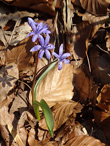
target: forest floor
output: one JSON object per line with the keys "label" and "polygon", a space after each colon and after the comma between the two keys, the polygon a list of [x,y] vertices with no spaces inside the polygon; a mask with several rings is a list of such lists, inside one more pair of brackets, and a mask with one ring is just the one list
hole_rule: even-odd
{"label": "forest floor", "polygon": [[[77,146],[83,146],[87,145],[92,146],[110,146],[110,10],[109,1],[101,2],[101,0],[97,1],[97,0],[90,3],[79,0],[73,1],[60,0],[54,1],[37,1],[31,0],[26,1],[16,0],[11,2],[3,0],[5,1],[0,3],[0,146]],[[72,54],[67,58],[71,62],[68,64],[63,63],[62,69],[58,71],[58,64],[55,65],[38,84],[37,95],[37,101],[44,99],[50,107],[54,120],[53,137],[50,136],[42,110],[40,109],[41,120],[38,120],[35,115],[32,104],[33,89],[34,81],[37,82],[41,76],[54,60],[53,51],[58,53],[61,44],[63,44],[63,52]],[[51,56],[50,60],[46,59],[46,55],[39,59],[38,51],[36,52],[29,52],[37,44],[39,39],[35,42],[32,42],[32,36],[27,38],[28,34],[33,31],[28,22],[28,18],[32,18],[35,22],[39,23],[48,24],[49,31],[51,31],[49,43],[55,46],[55,49],[49,50]]]}

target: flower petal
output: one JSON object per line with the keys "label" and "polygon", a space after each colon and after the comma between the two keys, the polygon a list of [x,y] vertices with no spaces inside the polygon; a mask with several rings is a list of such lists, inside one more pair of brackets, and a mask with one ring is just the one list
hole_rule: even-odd
{"label": "flower petal", "polygon": [[59,55],[61,56],[63,53],[63,44],[61,44],[59,50]]}
{"label": "flower petal", "polygon": [[30,32],[26,37],[27,38],[32,35],[34,35],[34,32]]}
{"label": "flower petal", "polygon": [[66,63],[64,64],[69,64],[70,62],[70,60],[66,59],[62,60],[62,62]]}
{"label": "flower petal", "polygon": [[60,60],[58,63],[58,70],[61,70],[63,65],[63,64]]}
{"label": "flower petal", "polygon": [[33,47],[30,51],[31,52],[40,50],[41,46],[39,45],[37,45]]}
{"label": "flower petal", "polygon": [[38,38],[38,34],[34,34],[32,38],[32,42],[35,42],[37,39]]}
{"label": "flower petal", "polygon": [[39,30],[43,28],[43,23],[41,22],[39,23],[38,23],[37,27]]}
{"label": "flower petal", "polygon": [[45,54],[48,60],[49,58],[50,60],[51,56],[50,52],[46,49],[45,50]]}
{"label": "flower petal", "polygon": [[42,58],[44,54],[44,50],[42,49],[40,50],[38,55],[39,59],[43,59]]}
{"label": "flower petal", "polygon": [[48,23],[44,24],[43,28],[44,26],[44,28],[48,28],[48,24],[46,24]]}
{"label": "flower petal", "polygon": [[49,44],[47,47],[48,50],[53,49],[55,49],[55,46],[53,44]]}
{"label": "flower petal", "polygon": [[54,52],[52,54],[57,58],[59,59],[60,58],[58,54]]}
{"label": "flower petal", "polygon": [[31,27],[31,23],[34,23],[35,25],[39,24],[35,22],[34,21],[32,18],[28,17],[28,23]]}
{"label": "flower petal", "polygon": [[49,43],[50,37],[47,33],[45,40],[45,45],[47,45]]}
{"label": "flower petal", "polygon": [[43,28],[39,30],[40,35],[41,34],[46,32],[47,30],[47,28]]}
{"label": "flower petal", "polygon": [[44,33],[49,34],[52,32],[48,30],[44,30],[43,29]]}
{"label": "flower petal", "polygon": [[33,31],[35,32],[37,29],[36,25],[34,24],[36,23],[31,23],[31,25],[30,25]]}
{"label": "flower petal", "polygon": [[42,47],[43,45],[44,47],[44,40],[43,36],[39,35],[39,41]]}
{"label": "flower petal", "polygon": [[69,53],[64,53],[61,57],[61,59],[65,59],[70,56],[72,55]]}

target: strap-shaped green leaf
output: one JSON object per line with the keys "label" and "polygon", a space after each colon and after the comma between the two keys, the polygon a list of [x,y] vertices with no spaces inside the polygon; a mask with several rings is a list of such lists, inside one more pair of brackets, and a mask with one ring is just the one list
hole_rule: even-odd
{"label": "strap-shaped green leaf", "polygon": [[[53,133],[54,121],[52,114],[52,113],[49,107],[45,101],[45,100],[42,99],[40,102],[40,104],[38,101],[34,101],[33,104],[33,106],[39,108],[39,105],[42,109],[44,114],[45,119],[49,132],[52,137],[53,137]],[[36,108],[35,109],[36,111]]]}

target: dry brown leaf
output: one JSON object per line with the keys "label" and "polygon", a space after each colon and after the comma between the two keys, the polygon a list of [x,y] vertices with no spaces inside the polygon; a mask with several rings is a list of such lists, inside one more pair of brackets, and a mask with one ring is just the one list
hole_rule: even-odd
{"label": "dry brown leaf", "polygon": [[[24,24],[25,25],[21,25],[20,27],[20,24],[22,20],[23,17],[34,17],[34,15],[36,14],[25,11],[18,11],[13,13],[9,13],[10,11],[9,7],[8,9],[7,6],[4,6],[4,10],[2,9],[2,5],[0,5],[0,27],[1,25],[0,32],[1,32],[0,39],[3,43],[5,46],[10,45],[14,46],[18,44],[19,42],[25,38],[26,38],[26,37],[31,30],[31,28],[26,21]],[[6,30],[6,27],[10,27],[8,29],[11,27],[11,30],[14,25],[14,27],[12,31],[7,30],[9,31],[3,31]],[[13,25],[12,26],[9,26],[9,23],[7,22],[12,21],[11,24],[13,23]],[[9,11],[7,14],[7,10],[9,10]]]}
{"label": "dry brown leaf", "polygon": [[5,53],[4,52],[0,50],[0,67],[4,65],[5,65]]}
{"label": "dry brown leaf", "polygon": [[92,31],[90,33],[90,38],[92,38],[96,32],[97,32],[100,27],[102,27],[102,26],[106,21],[107,23],[107,21],[109,18],[109,16],[104,16],[100,17],[102,16],[98,17],[97,17],[93,15],[86,12],[86,13],[83,14],[82,19],[84,21],[88,21],[91,26],[92,24]]}
{"label": "dry brown leaf", "polygon": [[[6,106],[2,106],[4,107],[0,108],[0,114],[1,112],[0,117],[0,130],[2,137],[4,140],[6,145],[12,144],[10,145],[14,146],[18,146],[17,145],[13,140],[12,136],[10,135],[8,130],[7,129],[7,125],[13,122],[14,118],[15,120],[14,114],[9,114],[8,111],[8,107]],[[17,122],[13,123],[15,126],[16,123]]]}
{"label": "dry brown leaf", "polygon": [[95,80],[95,82],[99,82],[103,85],[109,83],[110,81],[110,65],[109,61],[110,63],[110,58],[108,54],[104,53],[101,55],[100,56],[100,52],[96,50],[98,49],[97,48],[93,46],[90,46],[91,51],[90,54],[90,60],[92,72]]}
{"label": "dry brown leaf", "polygon": [[9,131],[6,126],[1,126],[0,124],[0,129],[1,135],[5,143],[3,146],[10,146],[8,145],[14,146],[18,146],[18,144],[14,141],[12,136],[10,135]]}
{"label": "dry brown leaf", "polygon": [[98,125],[103,131],[106,137],[107,141],[107,143],[110,143],[110,138],[109,140],[110,134],[110,129],[109,131],[110,127],[110,85],[104,85],[104,86],[101,90],[101,92],[98,97],[98,100],[99,104],[97,105],[100,110],[94,110],[94,115],[95,121]]}
{"label": "dry brown leaf", "polygon": [[110,37],[108,37],[106,42],[106,46],[109,53],[110,51]]}
{"label": "dry brown leaf", "polygon": [[91,0],[72,0],[73,4],[77,5],[77,6],[81,7],[88,12],[92,14],[99,15],[106,15],[107,11],[107,7],[109,6],[110,2],[109,0],[93,0],[95,1]]}
{"label": "dry brown leaf", "polygon": [[66,45],[67,52],[71,52],[69,53],[74,57],[72,58],[76,60],[78,59],[82,59],[86,57],[86,55],[88,48],[88,40],[90,36],[90,34],[92,27],[88,22],[82,22],[73,27],[73,28],[71,32],[71,37],[70,35],[69,38],[67,34],[67,40],[70,38],[70,42],[71,42],[69,45],[68,41]]}
{"label": "dry brown leaf", "polygon": [[105,84],[101,90],[101,92],[97,98],[98,99],[98,103],[101,103],[99,102],[104,103],[110,103],[110,85],[108,83],[106,86]]}
{"label": "dry brown leaf", "polygon": [[26,73],[31,70],[33,71],[33,68],[32,68],[34,60],[31,51],[30,53],[30,49],[33,47],[34,43],[33,45],[31,38],[27,38],[25,39],[18,44],[20,45],[16,45],[18,46],[12,48],[12,50],[7,49],[9,50],[7,50],[5,56],[6,54],[6,62],[8,63],[15,62],[18,66],[19,71],[22,71],[23,69],[24,73]]}
{"label": "dry brown leaf", "polygon": [[2,0],[3,2],[9,5],[11,5],[24,8],[32,9],[41,11],[45,13],[49,13],[49,14],[54,16],[55,14],[55,7],[53,6],[57,3],[54,4],[54,1],[48,0],[50,1],[42,0],[35,0],[37,1],[27,0],[26,1],[24,0],[25,1],[19,0],[15,0],[17,1],[12,0],[10,4],[10,0]]}
{"label": "dry brown leaf", "polygon": [[35,128],[31,128],[30,132],[29,130],[28,138],[28,142],[29,146],[34,146],[36,144],[37,145],[39,141],[35,139],[35,135],[36,133]]}
{"label": "dry brown leaf", "polygon": [[81,135],[81,136],[74,137],[74,138],[70,140],[64,145],[62,146],[81,146],[79,145],[83,146],[87,145],[92,146],[106,146],[106,144],[102,143],[100,142],[102,141],[98,141],[100,140],[93,138],[95,137]]}
{"label": "dry brown leaf", "polygon": [[92,81],[91,80],[93,79],[89,79],[84,72],[83,69],[79,68],[80,69],[74,69],[74,74],[73,79],[74,89],[75,95],[74,93],[74,98],[78,100],[83,100],[81,99],[85,100],[90,96],[90,92],[92,87]]}
{"label": "dry brown leaf", "polygon": [[56,143],[55,141],[54,145],[57,146],[57,145],[60,146],[65,143],[70,139],[74,138],[75,134],[74,135],[75,123],[75,119],[74,115],[71,115],[64,125],[63,124],[62,128],[59,129],[56,134],[55,139]]}
{"label": "dry brown leaf", "polygon": [[0,108],[0,114],[1,112],[0,117],[0,125],[5,126],[9,124],[10,122],[11,124],[14,119],[14,115],[13,114],[9,114],[8,111],[8,107],[4,106],[5,107]]}
{"label": "dry brown leaf", "polygon": [[5,67],[2,67],[1,71],[0,69],[0,102],[4,100],[6,97],[6,96],[11,89],[13,89],[14,86],[16,81],[18,80],[19,76],[18,68],[16,64],[15,63],[11,63],[9,64]]}
{"label": "dry brown leaf", "polygon": [[17,134],[15,129],[14,128],[11,123],[9,125],[8,123],[8,127],[7,125],[9,131],[13,137],[14,141],[20,146],[25,146],[18,134]]}
{"label": "dry brown leaf", "polygon": [[[88,13],[84,13],[82,17],[83,22],[81,22],[75,26],[73,28],[71,32],[70,31],[71,35],[70,36],[66,35],[66,43],[67,41],[66,46],[67,52],[70,52],[71,56],[72,54],[73,59],[77,60],[80,59],[84,59],[87,55],[88,47],[88,43],[89,39],[91,39],[102,25],[109,19],[109,16],[99,17],[97,17]],[[77,61],[77,66],[80,66],[80,63],[79,65]],[[69,38],[71,43],[68,42]]]}
{"label": "dry brown leaf", "polygon": [[43,78],[38,88],[37,95],[37,100],[40,101],[41,99],[45,99],[45,100],[48,104],[50,107],[54,105],[58,102],[62,101],[66,101],[72,99],[73,93],[73,87],[72,83],[73,77],[73,66],[69,64],[63,64],[63,66],[62,70],[59,71],[58,69],[58,65],[56,65],[53,69],[49,71],[47,75]]}
{"label": "dry brown leaf", "polygon": [[[82,108],[82,106],[78,103],[71,100],[71,101],[62,102],[62,104],[58,103],[60,104],[56,105],[57,106],[59,107],[55,107],[57,108],[52,112],[54,120],[54,131],[58,130],[68,119],[71,114],[74,114],[75,117],[75,114],[80,112]],[[45,122],[44,118],[43,120],[39,121],[39,126],[44,129],[47,129],[47,127],[45,123]]]}
{"label": "dry brown leaf", "polygon": [[15,96],[13,103],[10,109],[10,113],[14,113],[15,111],[19,111],[21,113],[27,109],[28,108],[27,95],[27,91],[23,91],[20,93],[18,92],[17,96]]}

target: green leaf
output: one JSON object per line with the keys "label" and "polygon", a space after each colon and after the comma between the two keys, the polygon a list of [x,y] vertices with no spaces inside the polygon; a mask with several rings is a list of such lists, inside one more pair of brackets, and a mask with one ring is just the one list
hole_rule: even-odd
{"label": "green leaf", "polygon": [[[36,106],[39,110],[39,106],[42,108],[46,122],[49,132],[51,136],[52,137],[53,137],[53,133],[54,121],[51,111],[49,107],[45,101],[45,100],[42,99],[40,102],[40,104],[38,101],[34,101],[33,104],[33,106],[36,114]],[[37,112],[37,114],[38,114],[38,113]]]}

